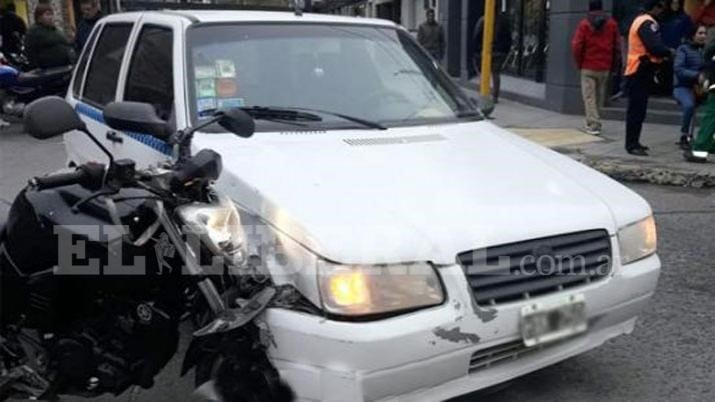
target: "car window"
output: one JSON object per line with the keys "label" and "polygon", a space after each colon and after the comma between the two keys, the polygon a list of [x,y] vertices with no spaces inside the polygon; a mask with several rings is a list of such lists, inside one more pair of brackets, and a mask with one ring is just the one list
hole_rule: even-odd
{"label": "car window", "polygon": [[82,99],[87,101],[96,106],[101,107],[114,100],[117,86],[117,81],[126,45],[128,41],[132,28],[132,24],[107,24],[102,31],[99,40],[93,53],[93,57],[90,64]]}
{"label": "car window", "polygon": [[80,98],[80,94],[82,83],[84,79],[85,72],[87,68],[89,56],[90,53],[100,29],[95,29],[92,33],[84,48],[84,50],[76,66],[75,79],[73,85],[73,94],[76,98]]}
{"label": "car window", "polygon": [[159,117],[165,120],[169,120],[173,111],[174,92],[173,87],[173,34],[172,29],[150,25],[144,27],[140,34],[132,57],[123,100],[150,103],[155,107]]}
{"label": "car window", "polygon": [[[475,114],[469,102],[409,35],[399,29],[359,25],[293,24],[231,24],[195,26],[188,31],[189,105],[193,119],[205,118],[217,108],[246,106],[300,107],[323,110],[395,126],[453,121],[468,113]],[[323,120],[312,124],[325,126],[346,124],[341,119],[322,116]],[[259,121],[258,130],[271,131],[273,122]]]}

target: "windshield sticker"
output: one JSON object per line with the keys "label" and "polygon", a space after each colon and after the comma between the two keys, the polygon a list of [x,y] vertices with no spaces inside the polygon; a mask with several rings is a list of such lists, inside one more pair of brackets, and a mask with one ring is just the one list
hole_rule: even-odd
{"label": "windshield sticker", "polygon": [[215,78],[216,76],[216,70],[215,66],[197,66],[195,69],[195,77],[198,81],[200,79]]}
{"label": "windshield sticker", "polygon": [[218,99],[218,108],[221,109],[229,108],[244,107],[246,106],[245,99],[243,98],[228,98],[226,99]]}
{"label": "windshield sticker", "polygon": [[220,78],[232,78],[236,77],[236,70],[234,62],[230,60],[216,60],[216,70]]}
{"label": "windshield sticker", "polygon": [[199,98],[197,101],[197,110],[200,116],[204,112],[208,111],[212,111],[216,109],[217,105],[216,98],[211,97],[208,97],[204,98]]}
{"label": "windshield sticker", "polygon": [[215,97],[216,95],[216,90],[215,79],[197,79],[196,82],[196,88],[198,98]]}
{"label": "windshield sticker", "polygon": [[235,97],[238,91],[237,83],[233,79],[227,78],[222,78],[217,80],[217,93],[218,97],[223,98],[228,98]]}

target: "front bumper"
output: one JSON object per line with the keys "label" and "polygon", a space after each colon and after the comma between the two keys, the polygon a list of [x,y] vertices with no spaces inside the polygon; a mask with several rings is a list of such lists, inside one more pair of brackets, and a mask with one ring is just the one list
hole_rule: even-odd
{"label": "front bumper", "polygon": [[520,312],[526,301],[508,303],[497,307],[496,316],[490,320],[475,314],[470,301],[470,291],[461,268],[455,265],[440,270],[449,298],[445,305],[381,321],[362,323],[339,322],[288,310],[272,309],[264,316],[272,337],[271,357],[282,376],[293,388],[301,401],[426,400],[443,400],[485,388],[531,372],[595,348],[609,339],[632,331],[639,311],[645,307],[655,290],[660,270],[660,261],[656,255],[624,267],[616,267],[607,279],[588,285],[537,298],[546,302],[581,293],[586,298],[589,329],[587,333],[534,350],[519,357],[497,362],[470,372],[470,362],[475,352],[520,340],[519,323]]}

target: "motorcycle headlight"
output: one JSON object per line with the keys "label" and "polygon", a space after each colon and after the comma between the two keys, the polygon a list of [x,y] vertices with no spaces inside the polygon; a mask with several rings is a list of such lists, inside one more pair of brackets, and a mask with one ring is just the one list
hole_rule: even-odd
{"label": "motorcycle headlight", "polygon": [[318,264],[318,282],[324,309],[329,313],[346,316],[362,316],[408,310],[442,304],[444,300],[444,292],[440,281],[435,270],[430,264],[422,263],[398,265],[352,266],[334,264],[320,260]]}
{"label": "motorcycle headlight", "polygon": [[652,215],[647,218],[627,226],[619,230],[618,235],[619,244],[620,248],[621,264],[625,265],[647,257],[655,253],[657,248],[657,233],[655,220]]}
{"label": "motorcycle headlight", "polygon": [[240,216],[233,202],[227,196],[220,196],[215,204],[195,204],[181,207],[176,210],[184,223],[201,236],[202,240],[214,254],[226,258],[231,265],[239,266],[245,263],[247,257],[246,246],[246,235],[242,225]]}

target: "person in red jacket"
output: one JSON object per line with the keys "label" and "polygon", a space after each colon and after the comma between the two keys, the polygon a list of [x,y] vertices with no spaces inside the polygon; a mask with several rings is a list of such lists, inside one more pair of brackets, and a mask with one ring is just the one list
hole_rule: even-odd
{"label": "person in red jacket", "polygon": [[620,55],[621,40],[616,21],[603,11],[602,0],[589,0],[589,14],[580,22],[572,40],[572,50],[576,65],[581,74],[581,85],[586,118],[584,131],[593,135],[600,135],[601,131],[600,110],[605,100],[609,76]]}

